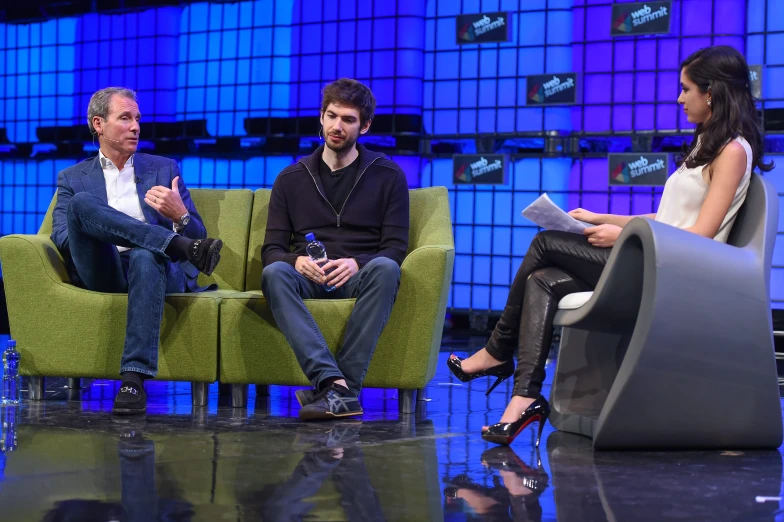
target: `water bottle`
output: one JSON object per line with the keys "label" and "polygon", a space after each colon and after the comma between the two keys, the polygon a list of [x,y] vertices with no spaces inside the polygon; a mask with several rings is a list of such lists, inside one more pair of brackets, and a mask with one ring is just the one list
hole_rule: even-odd
{"label": "water bottle", "polygon": [[16,348],[16,340],[9,340],[7,344],[7,348],[3,354],[3,370],[2,393],[1,400],[3,405],[10,404],[19,404],[20,387],[19,366],[20,355]]}
{"label": "water bottle", "polygon": [[[306,249],[306,251],[309,257],[320,266],[328,261],[326,250],[322,242],[315,239],[315,236],[312,232],[305,235],[308,242]],[[324,287],[328,292],[335,290],[335,286],[329,286],[325,284]],[[326,272],[326,276],[333,271],[330,270]]]}

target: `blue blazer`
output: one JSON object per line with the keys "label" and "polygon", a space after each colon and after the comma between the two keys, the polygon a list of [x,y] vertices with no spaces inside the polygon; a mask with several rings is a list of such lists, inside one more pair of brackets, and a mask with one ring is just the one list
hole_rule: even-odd
{"label": "blue blazer", "polygon": [[[136,153],[133,158],[135,176],[142,181],[136,185],[142,211],[148,224],[161,226],[169,230],[173,230],[173,222],[160,214],[144,202],[145,193],[154,186],[163,186],[171,188],[173,178],[180,176],[178,183],[181,199],[191,216],[189,224],[180,234],[193,239],[207,238],[207,234],[201,218],[195,207],[181,175],[177,161],[159,156],[140,153]],[[70,265],[70,254],[67,224],[67,210],[72,195],[82,192],[92,193],[108,204],[104,174],[100,164],[99,155],[63,170],[58,173],[56,206],[53,211],[53,227],[51,238],[63,256]],[[180,260],[177,264],[186,276],[186,286],[191,291],[204,290],[195,283],[199,273],[198,269],[186,260]]]}

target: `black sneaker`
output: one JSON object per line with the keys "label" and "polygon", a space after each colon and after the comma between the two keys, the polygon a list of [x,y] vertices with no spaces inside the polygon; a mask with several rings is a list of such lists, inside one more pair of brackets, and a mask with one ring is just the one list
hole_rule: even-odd
{"label": "black sneaker", "polygon": [[317,391],[314,389],[301,389],[295,391],[295,395],[300,407],[304,407],[309,404],[313,402],[313,401],[317,395]]}
{"label": "black sneaker", "polygon": [[143,386],[131,381],[123,381],[119,391],[115,399],[112,413],[116,415],[129,415],[142,414],[146,412],[146,393]]}
{"label": "black sneaker", "polygon": [[346,388],[340,385],[332,384],[317,395],[311,403],[306,405],[300,410],[299,415],[300,419],[305,420],[327,420],[331,419],[362,415],[363,411],[358,399],[353,393]]}
{"label": "black sneaker", "polygon": [[201,272],[207,275],[211,275],[220,260],[220,251],[223,245],[220,239],[200,239],[194,241],[187,253],[188,260]]}

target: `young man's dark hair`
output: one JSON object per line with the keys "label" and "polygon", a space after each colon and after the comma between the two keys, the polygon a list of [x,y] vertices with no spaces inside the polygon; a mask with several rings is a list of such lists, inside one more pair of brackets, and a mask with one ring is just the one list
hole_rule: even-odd
{"label": "young man's dark hair", "polygon": [[373,120],[376,104],[376,100],[371,90],[363,84],[353,79],[342,78],[326,86],[322,91],[322,97],[321,114],[325,113],[329,104],[334,104],[353,107],[357,109],[360,115],[360,123],[363,127],[369,122]]}
{"label": "young man's dark hair", "polygon": [[[298,390],[297,397],[302,407],[300,417],[307,420],[354,416],[362,413],[358,395],[378,339],[390,315],[400,281],[400,267],[407,251],[409,224],[409,197],[406,177],[398,165],[384,155],[367,150],[356,141],[369,130],[375,105],[373,94],[367,87],[354,80],[341,79],[325,87],[320,119],[325,143],[312,154],[283,170],[276,179],[270,199],[265,240],[262,250],[262,289],[277,323],[292,348],[303,371],[316,388],[312,391]],[[333,356],[303,299],[356,299],[340,352]],[[314,261],[306,253],[310,232],[325,245],[329,259]]]}

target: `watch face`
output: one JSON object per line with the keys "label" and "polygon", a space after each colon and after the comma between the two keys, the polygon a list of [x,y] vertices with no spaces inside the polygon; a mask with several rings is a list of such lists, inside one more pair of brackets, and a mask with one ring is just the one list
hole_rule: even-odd
{"label": "watch face", "polygon": [[190,220],[190,215],[188,214],[183,215],[180,220],[180,225],[183,227],[187,226]]}

